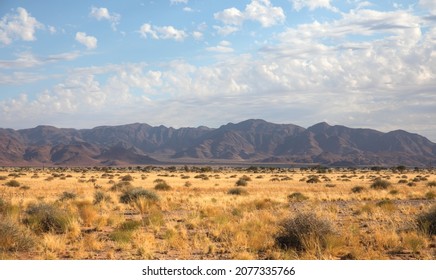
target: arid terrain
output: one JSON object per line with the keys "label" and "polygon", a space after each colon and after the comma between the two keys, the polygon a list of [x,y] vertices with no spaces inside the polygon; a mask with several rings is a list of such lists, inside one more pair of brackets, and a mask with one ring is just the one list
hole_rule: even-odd
{"label": "arid terrain", "polygon": [[138,167],[125,168],[98,167],[94,168],[6,168],[0,169],[0,259],[360,259],[436,259],[436,169],[408,169],[401,166],[393,169],[370,168],[366,169],[301,168],[248,167],[244,168],[179,166],[175,167]]}

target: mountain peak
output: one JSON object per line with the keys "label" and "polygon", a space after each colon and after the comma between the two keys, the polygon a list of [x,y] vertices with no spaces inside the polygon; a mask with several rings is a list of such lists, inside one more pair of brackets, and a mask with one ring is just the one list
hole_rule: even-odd
{"label": "mountain peak", "polygon": [[315,133],[319,133],[324,132],[330,128],[333,127],[326,122],[320,122],[308,128],[308,130]]}

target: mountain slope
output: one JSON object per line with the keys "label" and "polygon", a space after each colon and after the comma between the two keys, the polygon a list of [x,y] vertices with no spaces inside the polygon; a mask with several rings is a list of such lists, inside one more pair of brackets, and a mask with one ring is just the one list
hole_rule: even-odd
{"label": "mountain slope", "polygon": [[108,165],[144,165],[149,164],[191,162],[207,162],[214,160],[231,163],[236,162],[300,163],[334,165],[393,165],[426,166],[436,163],[436,144],[419,135],[400,130],[385,133],[371,129],[351,128],[339,125],[331,126],[326,123],[316,124],[306,129],[292,124],[275,124],[261,120],[251,119],[236,124],[230,123],[215,129],[205,127],[176,129],[163,126],[154,127],[147,124],[138,123],[118,126],[102,126],[91,129],[68,129],[44,126],[20,130],[0,129],[0,165],[6,166],[23,165],[54,165],[77,166]]}

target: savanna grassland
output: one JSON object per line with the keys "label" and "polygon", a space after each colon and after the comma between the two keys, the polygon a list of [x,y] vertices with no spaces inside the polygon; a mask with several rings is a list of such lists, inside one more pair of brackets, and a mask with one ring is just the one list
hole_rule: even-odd
{"label": "savanna grassland", "polygon": [[395,168],[391,169],[261,168],[257,167],[243,168],[180,167],[90,168],[60,168],[54,169],[8,168],[0,169],[0,259],[361,259],[436,259],[436,170]]}

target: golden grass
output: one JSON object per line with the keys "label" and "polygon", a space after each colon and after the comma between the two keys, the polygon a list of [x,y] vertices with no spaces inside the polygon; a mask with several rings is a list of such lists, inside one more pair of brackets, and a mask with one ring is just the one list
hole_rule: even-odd
{"label": "golden grass", "polygon": [[[388,169],[380,171],[338,169],[323,173],[308,169],[264,169],[257,173],[242,169],[238,170],[227,168],[205,172],[165,169],[150,170],[122,169],[97,170],[93,169],[42,169],[0,169],[0,197],[0,219],[14,220],[20,227],[25,228],[26,210],[29,206],[41,202],[56,205],[71,215],[68,228],[65,232],[55,232],[35,233],[37,246],[27,252],[14,252],[0,248],[1,258],[24,259],[436,259],[435,238],[422,233],[416,228],[415,218],[435,204],[435,198],[427,193],[435,190],[429,182],[436,181],[436,172],[432,170],[410,170],[403,174]],[[276,238],[283,220],[305,212],[314,214],[333,225],[335,233],[324,237],[322,247],[317,239],[306,238],[305,250],[285,249],[279,247]],[[131,178],[131,186],[126,185],[121,188],[141,187],[152,192],[158,180],[164,180],[172,189],[158,192],[159,200],[152,202],[142,197],[126,204],[120,202],[121,191],[111,187],[126,178]],[[246,191],[246,195],[232,195],[228,193],[242,177],[248,185],[236,187]],[[385,189],[376,189],[369,187],[377,177],[392,183]],[[3,184],[13,179],[26,188],[10,187]],[[136,228],[127,228],[133,223],[140,223]],[[358,191],[354,191],[357,186],[363,187]]]}

